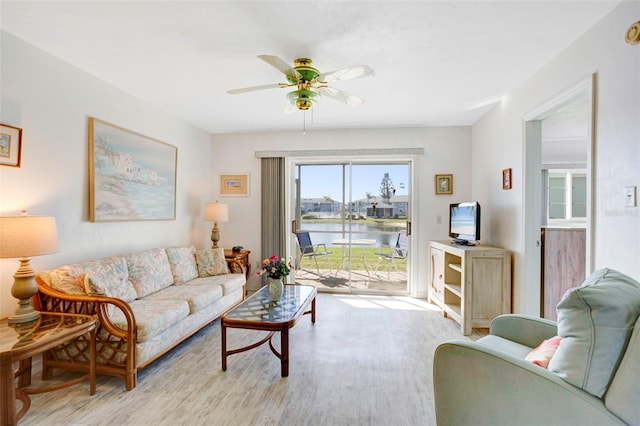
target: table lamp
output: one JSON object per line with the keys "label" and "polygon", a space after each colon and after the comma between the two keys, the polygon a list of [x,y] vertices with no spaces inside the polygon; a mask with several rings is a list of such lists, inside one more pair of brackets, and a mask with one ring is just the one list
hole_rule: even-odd
{"label": "table lamp", "polygon": [[9,323],[22,323],[32,321],[39,318],[40,313],[34,309],[31,303],[31,297],[37,293],[37,285],[34,279],[35,273],[30,264],[30,257],[53,253],[58,251],[57,231],[55,217],[51,216],[27,216],[27,211],[22,211],[22,215],[13,217],[0,217],[0,258],[20,258],[20,265],[14,276],[14,281],[11,291],[12,296],[19,300],[18,307],[13,315],[8,318]]}
{"label": "table lamp", "polygon": [[228,205],[217,201],[214,203],[208,203],[205,208],[204,220],[209,221],[213,221],[214,223],[211,234],[212,248],[218,248],[218,242],[220,239],[220,234],[218,226],[218,222],[228,222]]}

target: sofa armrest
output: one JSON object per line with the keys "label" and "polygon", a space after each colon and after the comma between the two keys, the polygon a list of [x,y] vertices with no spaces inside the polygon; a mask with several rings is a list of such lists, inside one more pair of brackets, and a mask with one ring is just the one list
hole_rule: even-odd
{"label": "sofa armrest", "polygon": [[466,341],[442,343],[435,351],[433,369],[434,395],[437,423],[441,425],[490,425],[507,424],[530,425],[553,424],[608,425],[625,424],[620,419],[607,410],[601,400],[569,384],[547,370],[484,345]]}
{"label": "sofa armrest", "polygon": [[237,260],[235,259],[227,259],[227,263],[230,271],[232,273],[241,273],[246,274],[246,270],[244,265]]}
{"label": "sofa armrest", "polygon": [[[128,303],[120,299],[102,296],[79,295],[63,293],[52,288],[37,275],[36,280],[38,287],[38,291],[34,297],[34,306],[38,311],[71,313],[98,316],[95,336],[96,340],[96,368],[98,373],[116,374],[123,377],[127,390],[133,389],[137,383],[136,363],[137,326],[135,316]],[[127,324],[125,330],[119,327],[111,321],[109,312],[112,308],[122,311]],[[65,354],[57,355],[53,352],[49,361],[50,365],[62,365],[69,356]],[[73,362],[81,364],[89,362],[85,354],[79,353]],[[48,366],[43,365],[43,373]]]}
{"label": "sofa armrest", "polygon": [[555,322],[537,317],[519,314],[507,314],[496,317],[491,323],[490,328],[490,334],[494,335],[531,347],[536,347],[544,340],[557,335],[557,326]]}

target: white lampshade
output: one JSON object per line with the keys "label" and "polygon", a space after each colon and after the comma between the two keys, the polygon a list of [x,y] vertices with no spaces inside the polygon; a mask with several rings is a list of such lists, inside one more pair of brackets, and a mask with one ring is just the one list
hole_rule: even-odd
{"label": "white lampshade", "polygon": [[58,251],[58,243],[56,221],[54,216],[28,216],[27,215],[14,217],[0,217],[0,258],[25,258],[53,253]]}
{"label": "white lampshade", "polygon": [[228,208],[228,204],[220,203],[216,201],[215,203],[208,203],[205,208],[204,218],[206,221],[219,222],[227,222],[229,219]]}

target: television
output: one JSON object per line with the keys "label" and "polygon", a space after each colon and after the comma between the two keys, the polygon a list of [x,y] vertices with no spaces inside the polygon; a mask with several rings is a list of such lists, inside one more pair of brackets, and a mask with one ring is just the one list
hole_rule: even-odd
{"label": "television", "polygon": [[480,217],[481,210],[479,202],[450,203],[449,236],[454,239],[454,244],[467,245],[473,245],[480,240]]}

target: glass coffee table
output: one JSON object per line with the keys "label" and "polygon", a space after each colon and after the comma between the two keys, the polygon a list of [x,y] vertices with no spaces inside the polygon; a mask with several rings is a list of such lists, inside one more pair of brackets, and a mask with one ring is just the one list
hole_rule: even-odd
{"label": "glass coffee table", "polygon": [[[310,314],[312,323],[315,323],[315,300],[317,292],[315,286],[301,285],[285,285],[281,299],[275,302],[270,298],[268,285],[263,287],[221,317],[222,361],[222,370],[226,372],[228,356],[255,348],[268,341],[270,349],[281,361],[281,377],[287,377],[289,372],[289,329],[293,327],[302,315]],[[247,346],[231,350],[227,350],[227,328],[246,329],[268,331],[268,335],[259,341]],[[281,340],[281,347],[279,352],[273,345],[272,338],[279,331]]]}

